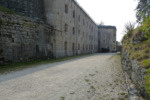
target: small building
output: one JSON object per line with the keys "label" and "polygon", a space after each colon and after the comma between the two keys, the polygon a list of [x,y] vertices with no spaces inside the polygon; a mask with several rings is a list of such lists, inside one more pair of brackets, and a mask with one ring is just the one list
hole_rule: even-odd
{"label": "small building", "polygon": [[116,32],[117,30],[115,26],[111,26],[99,25],[98,28],[98,40],[99,38],[98,43],[98,52],[116,52]]}

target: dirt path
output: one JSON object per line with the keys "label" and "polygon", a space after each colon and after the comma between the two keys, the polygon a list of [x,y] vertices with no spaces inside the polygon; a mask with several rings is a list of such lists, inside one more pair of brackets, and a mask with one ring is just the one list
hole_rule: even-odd
{"label": "dirt path", "polygon": [[32,68],[21,71],[15,72],[5,75],[0,75],[0,100],[126,100],[127,94],[127,90],[125,89],[124,80],[122,76],[122,71],[119,57],[113,55],[116,55],[114,54],[109,53],[111,54],[95,54],[91,56],[84,57],[72,60],[65,61],[57,63],[43,65],[35,68]]}

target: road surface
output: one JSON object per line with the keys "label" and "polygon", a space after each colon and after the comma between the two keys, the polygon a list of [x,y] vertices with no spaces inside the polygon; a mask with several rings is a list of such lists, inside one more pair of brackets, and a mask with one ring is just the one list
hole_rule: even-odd
{"label": "road surface", "polygon": [[0,100],[126,100],[128,94],[126,88],[125,90],[125,85],[122,73],[121,65],[119,57],[116,54],[110,53],[106,54],[95,54],[88,56],[78,58],[61,62],[49,64],[41,65],[23,70],[22,71],[12,72],[8,74],[0,74]]}

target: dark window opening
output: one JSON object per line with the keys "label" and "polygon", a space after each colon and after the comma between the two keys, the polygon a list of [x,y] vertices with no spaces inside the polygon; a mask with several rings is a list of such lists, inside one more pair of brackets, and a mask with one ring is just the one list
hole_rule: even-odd
{"label": "dark window opening", "polygon": [[65,4],[65,13],[68,13],[68,6],[69,5]]}
{"label": "dark window opening", "polygon": [[67,32],[68,30],[68,25],[66,23],[65,25],[64,28],[65,26],[64,31]]}
{"label": "dark window opening", "polygon": [[75,34],[75,29],[74,26],[72,32],[73,30],[73,34]]}
{"label": "dark window opening", "polygon": [[73,11],[73,18],[75,18],[75,11]]}

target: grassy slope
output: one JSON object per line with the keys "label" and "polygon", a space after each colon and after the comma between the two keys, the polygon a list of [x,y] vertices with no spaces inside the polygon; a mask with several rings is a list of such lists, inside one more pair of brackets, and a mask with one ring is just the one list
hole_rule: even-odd
{"label": "grassy slope", "polygon": [[139,30],[141,29],[135,29],[133,32],[131,37],[129,37],[126,35],[123,40],[122,43],[123,41],[123,54],[127,49],[127,51],[130,56],[130,58],[131,60],[136,59],[142,66],[142,67],[146,68],[150,68],[150,62],[149,64],[150,60],[150,41],[146,40],[144,40],[137,44],[134,44],[133,39],[138,36],[139,36],[138,33],[139,35],[141,31]]}
{"label": "grassy slope", "polygon": [[42,60],[38,60],[27,62],[23,62],[11,64],[10,65],[0,66],[0,74],[4,74],[14,71],[22,70],[27,68],[36,67],[36,65],[47,64],[58,62],[64,61],[77,58],[79,57],[83,57],[91,55],[89,54],[85,54],[83,55],[73,56],[61,58],[56,59]]}
{"label": "grassy slope", "polygon": [[146,68],[147,70],[147,75],[145,77],[145,87],[147,91],[147,93],[149,93],[150,95],[150,41],[146,39],[141,41],[139,42],[141,43],[136,44],[135,45],[133,41],[137,36],[141,36],[139,35],[141,32],[140,28],[135,29],[131,34],[133,35],[129,36],[127,34],[122,41],[123,45],[122,44],[123,48],[122,50],[124,51],[121,53],[125,53],[126,50],[130,56],[130,58],[131,60],[136,59],[142,67]]}

